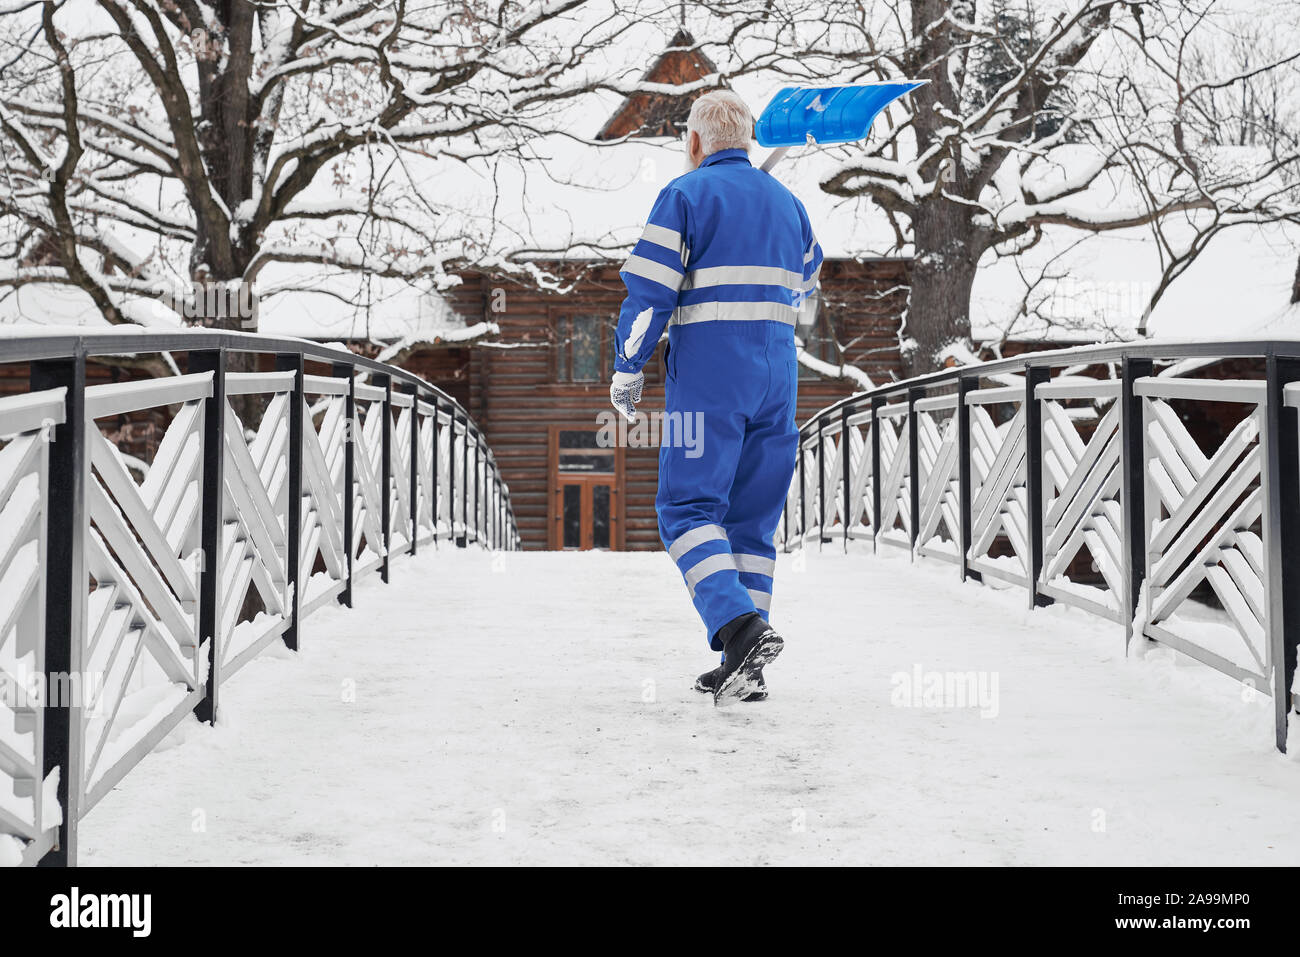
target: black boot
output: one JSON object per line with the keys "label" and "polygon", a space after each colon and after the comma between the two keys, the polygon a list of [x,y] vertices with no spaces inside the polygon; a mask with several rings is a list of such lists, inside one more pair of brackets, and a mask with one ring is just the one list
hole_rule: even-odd
{"label": "black boot", "polygon": [[[721,666],[701,675],[696,680],[694,686],[695,690],[705,693],[713,694],[716,690],[722,679],[724,668]],[[768,694],[760,671],[758,678],[757,689],[745,696],[742,700],[746,702],[754,702],[766,700]]]}
{"label": "black boot", "polygon": [[763,688],[762,670],[783,650],[783,638],[756,612],[738,617],[719,630],[717,637],[723,646],[724,659],[720,668],[721,674],[714,692],[715,706],[728,706]]}

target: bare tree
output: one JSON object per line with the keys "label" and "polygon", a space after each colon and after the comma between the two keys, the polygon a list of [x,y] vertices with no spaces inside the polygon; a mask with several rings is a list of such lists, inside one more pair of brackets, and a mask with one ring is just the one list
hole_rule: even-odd
{"label": "bare tree", "polygon": [[[869,146],[843,150],[844,161],[821,185],[836,196],[869,198],[888,214],[895,227],[896,247],[915,253],[903,349],[911,373],[924,372],[970,352],[970,296],[981,259],[988,253],[1015,256],[1038,243],[1047,229],[1076,229],[1091,233],[1156,226],[1176,218],[1195,235],[1191,243],[1163,236],[1169,282],[1192,261],[1215,231],[1231,225],[1294,217],[1300,209],[1293,186],[1299,156],[1293,139],[1277,138],[1278,151],[1263,158],[1224,154],[1219,128],[1228,102],[1267,103],[1266,85],[1300,64],[1300,44],[1257,50],[1247,67],[1200,59],[1202,75],[1191,78],[1192,51],[1212,49],[1228,36],[1217,0],[891,0],[875,3],[765,0],[745,9],[754,33],[781,40],[789,53],[779,68],[799,82],[857,82],[906,76],[929,83],[893,106]],[[729,4],[718,16],[742,16]]]}
{"label": "bare tree", "polygon": [[361,283],[387,279],[434,288],[453,282],[452,268],[489,254],[455,196],[440,195],[424,173],[433,162],[463,162],[514,154],[531,138],[554,127],[557,108],[608,79],[584,66],[594,51],[614,42],[635,20],[630,11],[571,0],[531,3],[443,0],[417,5],[394,0],[0,0],[0,289],[53,282],[81,289],[108,323],[188,320],[218,327],[253,328],[246,304],[256,283],[265,296],[321,286],[321,275],[356,275]]}
{"label": "bare tree", "polygon": [[[1256,44],[1214,0],[830,0],[731,0],[680,5],[656,0],[547,0],[537,3],[442,0],[412,8],[399,0],[0,0],[0,290],[53,282],[81,290],[109,323],[176,320],[248,329],[247,293],[255,284],[263,297],[322,286],[322,276],[354,276],[361,290],[385,281],[441,288],[465,265],[518,270],[555,286],[512,252],[537,252],[524,236],[513,250],[500,244],[491,210],[476,220],[430,171],[450,162],[485,168],[506,158],[535,166],[546,159],[538,144],[553,134],[582,140],[573,117],[593,91],[692,93],[751,73],[812,83],[917,77],[931,82],[891,110],[869,147],[850,147],[821,187],[836,196],[870,198],[892,219],[897,247],[915,253],[904,347],[912,371],[927,370],[970,347],[970,298],[978,264],[987,253],[1015,257],[1055,227],[1095,232],[1150,226],[1164,253],[1167,287],[1223,227],[1297,215],[1291,76],[1300,54],[1285,38]],[[640,83],[647,24],[669,34],[684,15],[719,72],[680,88]],[[1269,143],[1265,158],[1222,149],[1243,139]],[[1194,225],[1191,243],[1160,230],[1171,222]],[[397,355],[419,343],[386,344]]]}

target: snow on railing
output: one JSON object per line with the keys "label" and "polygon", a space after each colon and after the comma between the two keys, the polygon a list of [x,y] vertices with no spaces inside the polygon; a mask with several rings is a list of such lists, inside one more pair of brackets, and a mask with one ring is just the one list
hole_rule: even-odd
{"label": "snow on railing", "polygon": [[[222,684],[273,641],[298,648],[301,621],[320,606],[336,601],[351,607],[353,582],[375,570],[387,582],[390,557],[441,541],[513,550],[520,545],[508,491],[480,430],[457,400],[402,369],[316,343],[235,333],[195,331],[169,334],[6,337],[0,345],[0,362],[29,364],[29,393],[0,399],[0,863],[75,863],[77,823],[188,713],[213,721]],[[87,357],[183,353],[188,371],[170,377],[86,386]],[[163,427],[146,471],[111,440],[114,425],[144,415]],[[266,355],[276,372],[226,371],[233,353]],[[256,409],[256,424],[241,421],[240,410]]]}
{"label": "snow on railing", "polygon": [[[1273,698],[1277,748],[1285,751],[1300,627],[1300,341],[1107,345],[1039,353],[944,371],[853,395],[819,412],[801,428],[800,453],[778,538],[787,552],[806,543],[862,540],[955,564],[963,580],[993,578],[1025,588],[1032,608],[1060,601],[1124,625],[1126,649],[1134,638],[1163,643]],[[1214,369],[1226,372],[1255,378],[1213,378]],[[1013,373],[1019,384],[1003,385]]]}

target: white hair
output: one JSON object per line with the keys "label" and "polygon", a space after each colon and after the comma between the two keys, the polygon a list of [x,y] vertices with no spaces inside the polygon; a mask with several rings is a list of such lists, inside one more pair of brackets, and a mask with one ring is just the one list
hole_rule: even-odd
{"label": "white hair", "polygon": [[687,126],[688,132],[697,132],[700,138],[702,152],[705,157],[724,149],[749,149],[753,137],[754,119],[745,102],[736,94],[728,90],[715,90],[704,94],[694,101],[689,114]]}

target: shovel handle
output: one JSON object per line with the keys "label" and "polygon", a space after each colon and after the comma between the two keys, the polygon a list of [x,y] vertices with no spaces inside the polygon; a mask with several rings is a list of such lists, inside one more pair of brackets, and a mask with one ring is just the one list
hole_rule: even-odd
{"label": "shovel handle", "polygon": [[766,172],[770,172],[775,165],[786,155],[791,147],[786,146],[784,147],[779,147],[771,151],[761,166],[761,169]]}

